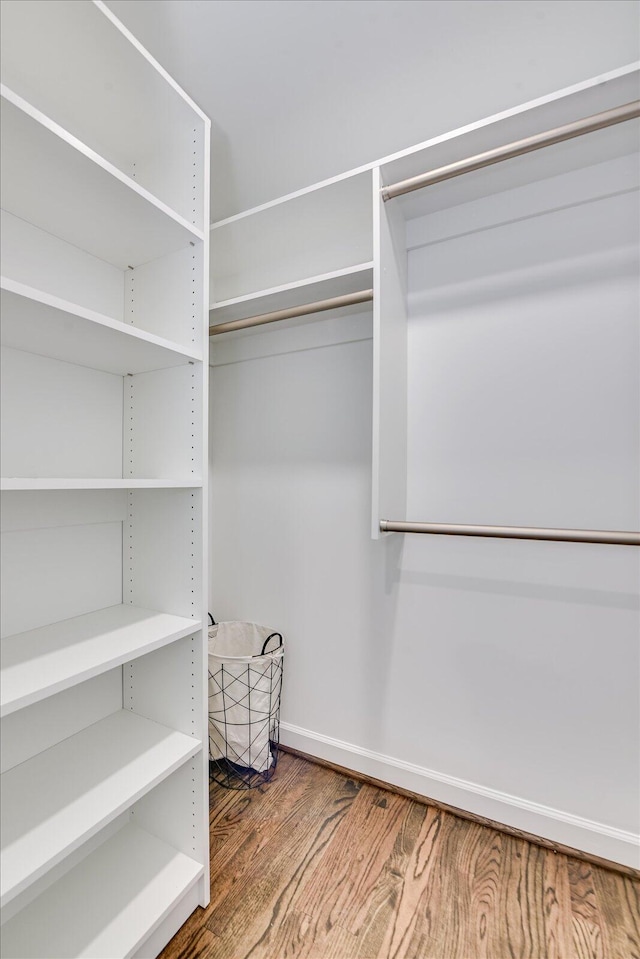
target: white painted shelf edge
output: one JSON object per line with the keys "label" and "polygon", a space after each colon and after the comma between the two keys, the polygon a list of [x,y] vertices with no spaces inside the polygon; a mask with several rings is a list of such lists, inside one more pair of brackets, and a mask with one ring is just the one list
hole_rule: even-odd
{"label": "white painted shelf edge", "polygon": [[[333,281],[346,277],[362,274],[373,270],[373,260],[342,269],[323,274],[313,276],[300,280],[221,301],[212,303],[209,309],[213,312],[245,303],[250,304],[257,299],[275,297],[279,294],[300,289],[317,284],[325,284],[329,287]],[[327,295],[331,295],[328,291]]]}
{"label": "white painted shelf edge", "polygon": [[[63,351],[63,324],[68,325],[69,316],[82,322],[83,331],[88,339],[93,335],[94,341],[88,343],[80,353],[74,351],[74,359],[65,360],[109,372],[134,373],[203,359],[198,352],[159,336],[6,277],[0,275],[0,289],[3,293],[23,299],[26,307],[30,304],[33,312],[26,315],[21,310],[19,330],[10,326],[11,311],[5,307],[3,295],[2,324],[2,344],[10,347],[57,358],[67,355]],[[112,364],[104,361],[105,343],[111,344],[111,349],[122,354],[121,369],[116,370]],[[43,345],[42,330],[49,326],[49,338],[61,344],[57,350]],[[146,365],[136,368],[136,360],[127,357],[134,349]]]}
{"label": "white painted shelf edge", "polygon": [[3,926],[0,956],[15,959],[45,955],[53,959],[80,957],[103,959],[133,956],[174,907],[202,876],[205,867],[138,827],[127,824]]}
{"label": "white painted shelf edge", "polygon": [[186,489],[199,488],[203,485],[201,480],[192,478],[183,480],[163,479],[107,478],[84,478],[72,477],[68,478],[10,477],[2,477],[0,481],[0,491],[7,492],[11,491],[46,490],[95,490],[118,489],[126,490],[147,489]]}
{"label": "white painted shelf edge", "polygon": [[192,235],[194,239],[200,240],[204,238],[204,233],[147,190],[54,121],[40,111],[5,85],[0,83],[0,96],[5,99],[35,122],[56,136],[92,163],[103,170]]}
{"label": "white painted shelf edge", "polygon": [[0,904],[4,906],[172,773],[201,749],[201,741],[123,709],[114,713],[6,772],[0,777],[2,850],[0,856]]}
{"label": "white painted shelf edge", "polygon": [[202,626],[199,621],[130,605],[116,605],[24,632],[4,637],[0,642],[0,716],[4,716],[196,632]]}

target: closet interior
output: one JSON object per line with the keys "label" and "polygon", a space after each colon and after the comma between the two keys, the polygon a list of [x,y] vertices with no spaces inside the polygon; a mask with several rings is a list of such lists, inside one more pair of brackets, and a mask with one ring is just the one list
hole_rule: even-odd
{"label": "closet interior", "polygon": [[[100,0],[2,0],[2,177],[2,385],[1,956],[156,956],[196,908],[209,902],[207,619],[256,619],[282,631],[287,644],[281,741],[294,749],[475,814],[627,866],[637,866],[637,699],[633,607],[640,529],[637,450],[638,109],[623,121],[405,192],[392,185],[637,101],[640,67],[621,68],[209,225],[210,121]],[[526,537],[561,542],[493,542],[515,528],[563,535]],[[615,787],[593,789],[593,752],[602,782]],[[468,733],[484,729],[483,751]],[[570,754],[572,776],[557,775]],[[542,716],[536,695],[552,703]]]}
{"label": "closet interior", "polygon": [[[519,828],[628,864],[636,862],[636,811],[634,701],[627,677],[634,672],[636,623],[632,609],[640,528],[637,455],[638,67],[634,64],[428,141],[413,148],[211,225],[211,332],[211,396],[211,603],[225,619],[239,616],[249,600],[254,615],[278,624],[298,641],[292,652],[281,741],[285,745]],[[591,131],[389,198],[390,186],[524,140],[549,140],[548,133],[594,116]],[[618,783],[615,806],[592,785],[592,761],[577,734],[577,715],[591,728],[584,692],[598,704],[598,741],[618,743],[605,762],[609,781]],[[521,687],[534,659],[539,692],[555,705],[542,727],[531,689],[517,707],[501,690]],[[374,301],[309,315],[309,304],[372,288]],[[480,718],[492,734],[481,759],[468,737]],[[567,754],[575,756],[575,790],[553,772]],[[603,635],[611,647],[608,667],[595,668]],[[538,804],[511,802],[519,793],[538,796]],[[333,689],[332,710],[323,705],[322,686]],[[507,708],[488,709],[482,691]],[[469,535],[399,535],[410,531]],[[600,601],[611,608],[588,616]],[[250,599],[239,576],[252,583]],[[562,811],[581,810],[575,821]]]}

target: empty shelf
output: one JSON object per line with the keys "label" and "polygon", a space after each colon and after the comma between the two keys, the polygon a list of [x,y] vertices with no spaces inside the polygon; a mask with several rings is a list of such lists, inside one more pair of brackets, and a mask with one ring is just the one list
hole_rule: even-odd
{"label": "empty shelf", "polygon": [[0,715],[6,715],[192,633],[201,626],[198,621],[128,605],[117,605],[28,631],[6,637],[0,641]]}
{"label": "empty shelf", "polygon": [[210,321],[212,325],[254,315],[292,307],[317,300],[348,294],[373,286],[373,262],[367,262],[352,267],[316,276],[212,304],[210,311]]}
{"label": "empty shelf", "polygon": [[0,490],[5,491],[38,490],[93,490],[120,489],[124,490],[185,488],[199,488],[202,484],[201,480],[192,478],[186,480],[160,479],[145,479],[110,477],[105,478],[81,477],[3,477],[0,481]]}
{"label": "empty shelf", "polygon": [[126,825],[3,926],[1,956],[22,959],[46,956],[50,959],[89,957],[96,959],[130,956],[135,953],[157,926],[203,874],[203,866],[146,832],[132,825]]}
{"label": "empty shelf", "polygon": [[0,903],[2,907],[110,822],[200,750],[201,744],[198,740],[125,710],[120,710],[6,772],[0,777],[2,841],[0,879]]}
{"label": "empty shelf", "polygon": [[33,353],[119,375],[133,374],[182,365],[199,359],[197,353],[153,334],[12,280],[1,277],[2,346]]}
{"label": "empty shelf", "polygon": [[135,182],[10,90],[2,86],[2,208],[75,246],[122,269],[151,261],[203,238],[201,233]]}

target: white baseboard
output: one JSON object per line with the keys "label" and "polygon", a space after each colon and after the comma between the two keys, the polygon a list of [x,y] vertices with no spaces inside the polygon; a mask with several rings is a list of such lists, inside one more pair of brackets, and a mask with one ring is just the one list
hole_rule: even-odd
{"label": "white baseboard", "polygon": [[632,868],[640,868],[640,835],[625,831],[428,769],[378,753],[287,723],[280,723],[280,739],[283,745],[398,787],[535,835]]}

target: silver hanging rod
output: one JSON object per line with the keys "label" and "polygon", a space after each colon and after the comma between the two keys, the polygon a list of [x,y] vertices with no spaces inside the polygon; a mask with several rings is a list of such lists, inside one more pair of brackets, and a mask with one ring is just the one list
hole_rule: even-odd
{"label": "silver hanging rod", "polygon": [[634,546],[640,546],[640,532],[623,531],[565,529],[526,527],[514,527],[420,523],[380,520],[379,529],[384,532],[419,533],[464,536],[475,536],[482,537],[586,543]]}
{"label": "silver hanging rod", "polygon": [[341,295],[302,305],[214,325],[209,327],[209,335],[214,336],[219,334],[261,325],[269,323],[352,305],[367,302],[373,300],[373,289]]}
{"label": "silver hanging rod", "polygon": [[548,131],[525,138],[450,164],[420,175],[397,182],[381,189],[381,195],[384,201],[512,158],[629,120],[640,117],[640,99],[567,124]]}

